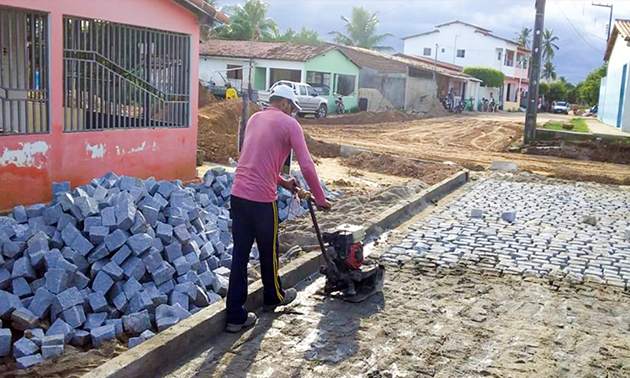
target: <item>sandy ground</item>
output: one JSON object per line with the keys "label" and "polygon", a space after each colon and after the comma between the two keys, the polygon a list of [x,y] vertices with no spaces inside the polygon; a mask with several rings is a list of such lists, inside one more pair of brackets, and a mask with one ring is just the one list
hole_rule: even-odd
{"label": "sandy ground", "polygon": [[[369,148],[373,151],[391,153],[416,158],[440,161],[450,161],[472,169],[479,166],[487,167],[494,161],[512,161],[522,169],[550,176],[601,181],[630,179],[630,168],[622,165],[568,159],[506,152],[508,146],[522,136],[524,115],[520,113],[492,113],[477,115],[467,115],[394,123],[363,125],[304,125],[305,130],[314,138],[329,142]],[[550,120],[570,119],[571,116],[544,114],[537,119],[540,124]]]}
{"label": "sandy ground", "polygon": [[[506,276],[492,277],[460,272],[445,274],[423,271],[411,262],[402,266],[388,266],[384,291],[359,304],[351,304],[321,296],[324,279],[316,276],[302,283],[296,303],[273,314],[259,313],[260,319],[256,327],[238,335],[222,334],[220,338],[209,340],[204,349],[184,357],[181,364],[163,375],[170,378],[243,377],[389,377],[444,377],[626,377],[630,375],[630,334],[628,330],[630,302],[626,293],[606,288],[550,286],[548,282]],[[467,185],[390,233],[388,239],[376,247],[372,255],[377,255],[399,241],[410,225],[440,210],[469,189]]]}

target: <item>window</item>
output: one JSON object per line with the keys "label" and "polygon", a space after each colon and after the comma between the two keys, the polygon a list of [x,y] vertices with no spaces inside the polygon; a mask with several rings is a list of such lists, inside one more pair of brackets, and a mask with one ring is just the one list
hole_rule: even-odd
{"label": "window", "polygon": [[307,83],[311,85],[319,95],[330,95],[330,90],[331,74],[329,73],[316,72],[312,71],[307,71]]}
{"label": "window", "polygon": [[309,86],[307,88],[308,92],[309,97],[310,96],[314,96],[313,97],[318,95],[318,94],[315,90],[315,89]]}
{"label": "window", "polygon": [[238,65],[229,65],[228,63],[227,68],[227,77],[230,79],[242,80],[243,78],[243,71],[242,66]]}
{"label": "window", "polygon": [[445,48],[442,48],[441,51],[443,53],[445,53]]}
{"label": "window", "polygon": [[188,127],[190,115],[190,83],[191,37],[187,35],[93,19],[64,17],[62,26],[64,55],[63,78],[64,132],[121,128],[172,127]]}
{"label": "window", "polygon": [[497,50],[497,60],[500,61],[502,60],[502,50],[498,49],[500,50]]}
{"label": "window", "polygon": [[300,85],[299,88],[299,94],[302,96],[306,96],[307,94],[307,90],[305,86],[304,85]]}
{"label": "window", "polygon": [[424,56],[431,56],[431,48],[424,48],[423,53]]}
{"label": "window", "polygon": [[465,58],[465,50],[462,49],[458,49],[457,52],[457,57],[460,58]]}
{"label": "window", "polygon": [[48,19],[46,14],[20,10],[13,8],[0,6],[0,73],[0,135],[46,133],[50,130],[48,117],[49,101],[48,84],[49,80],[48,65]]}
{"label": "window", "polygon": [[356,76],[352,75],[348,75],[338,74],[337,77],[337,83],[336,87],[339,94],[343,96],[349,96],[353,94],[355,89]]}

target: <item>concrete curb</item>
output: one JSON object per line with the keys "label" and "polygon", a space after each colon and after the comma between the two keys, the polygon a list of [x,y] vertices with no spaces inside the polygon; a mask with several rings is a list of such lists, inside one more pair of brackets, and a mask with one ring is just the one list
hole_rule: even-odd
{"label": "concrete curb", "polygon": [[[153,337],[149,340],[131,349],[84,375],[83,378],[123,378],[152,377],[157,375],[167,367],[180,361],[184,351],[194,351],[210,339],[223,332],[226,320],[225,300],[221,300]],[[366,231],[369,235],[373,235],[381,230],[395,226],[467,182],[469,178],[468,170],[464,170],[419,193],[412,198],[382,213],[381,218],[367,225]],[[320,251],[314,251],[306,254],[287,264],[280,272],[283,284],[287,287],[291,287],[317,272],[324,261]],[[263,305],[263,283],[259,280],[250,285],[247,306],[249,310],[257,309]]]}

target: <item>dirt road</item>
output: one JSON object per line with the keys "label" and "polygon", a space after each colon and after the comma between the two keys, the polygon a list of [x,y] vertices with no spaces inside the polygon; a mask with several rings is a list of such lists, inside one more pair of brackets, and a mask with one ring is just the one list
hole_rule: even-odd
{"label": "dirt road", "polygon": [[[630,168],[622,165],[513,153],[507,153],[507,147],[522,136],[524,114],[501,114],[448,117],[404,122],[364,125],[304,125],[305,130],[314,138],[336,143],[369,148],[375,151],[391,153],[416,158],[443,161],[451,161],[471,169],[480,165],[487,167],[491,162],[499,160],[508,160],[517,164],[521,169],[562,178],[576,178],[604,182],[630,182]],[[557,116],[541,116],[538,121],[543,124],[548,118]]]}

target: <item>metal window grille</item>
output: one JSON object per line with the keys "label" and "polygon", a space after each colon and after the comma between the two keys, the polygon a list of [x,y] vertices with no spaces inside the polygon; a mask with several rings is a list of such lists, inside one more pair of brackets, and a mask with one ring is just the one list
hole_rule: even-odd
{"label": "metal window grille", "polygon": [[49,79],[48,58],[48,17],[45,13],[32,12],[10,7],[0,6],[0,135],[47,133],[49,129],[49,100],[48,83]]}
{"label": "metal window grille", "polygon": [[190,37],[186,35],[120,24],[99,20],[70,17],[64,17],[64,130],[68,132],[120,128],[175,127],[188,127],[190,115]]}

